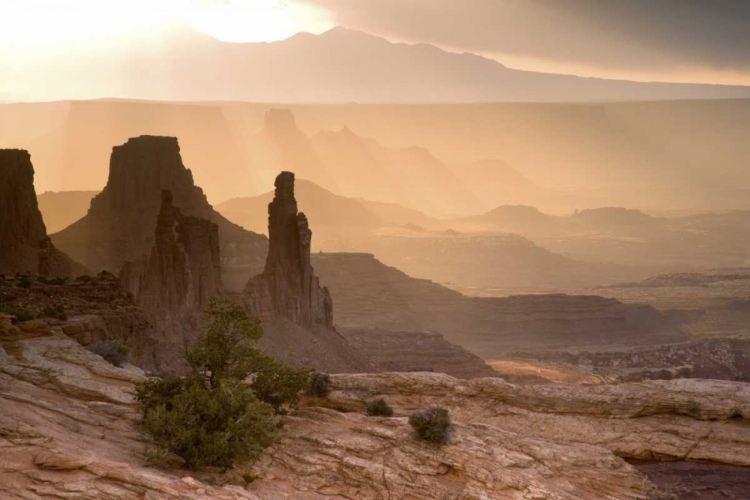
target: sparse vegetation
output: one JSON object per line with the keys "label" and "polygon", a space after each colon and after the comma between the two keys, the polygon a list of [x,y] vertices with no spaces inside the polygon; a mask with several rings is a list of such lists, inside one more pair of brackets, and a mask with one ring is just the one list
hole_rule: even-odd
{"label": "sparse vegetation", "polygon": [[31,287],[32,283],[32,278],[28,275],[22,275],[20,278],[17,286],[21,288],[27,288]]}
{"label": "sparse vegetation", "polygon": [[21,309],[10,307],[3,303],[0,303],[0,313],[11,315],[16,317],[20,322],[29,321],[37,318],[37,315],[32,311],[25,309]]}
{"label": "sparse vegetation", "polygon": [[444,444],[448,442],[452,433],[453,428],[449,413],[446,409],[439,406],[429,406],[423,410],[414,412],[409,418],[409,423],[415,430],[419,439],[425,441],[436,444]]}
{"label": "sparse vegetation", "polygon": [[308,393],[313,396],[318,397],[325,397],[329,395],[331,391],[331,382],[330,377],[327,373],[316,371],[311,373],[310,377]]}
{"label": "sparse vegetation", "polygon": [[97,342],[88,346],[89,351],[100,356],[113,365],[120,368],[127,360],[130,352],[130,348],[121,342],[116,340]]}
{"label": "sparse vegetation", "polygon": [[[229,302],[213,299],[207,308],[207,325],[191,347],[187,349],[185,357],[193,372],[186,378],[169,377],[162,379],[151,379],[136,386],[136,399],[144,406],[143,426],[152,435],[157,446],[183,457],[188,468],[199,469],[208,466],[230,467],[237,460],[257,458],[274,440],[279,423],[277,414],[285,412],[285,407],[295,404],[308,382],[308,371],[291,368],[262,353],[255,345],[263,333],[259,320],[248,316],[242,308]],[[249,387],[244,380],[252,380]]]}
{"label": "sparse vegetation", "polygon": [[48,306],[42,311],[41,316],[46,317],[50,317],[55,318],[61,321],[67,321],[67,315],[63,306],[61,305],[57,305],[55,306]]}
{"label": "sparse vegetation", "polygon": [[245,482],[247,486],[248,485],[254,482],[258,477],[257,475],[250,473],[244,473],[243,472],[242,477]]}
{"label": "sparse vegetation", "polygon": [[370,416],[392,417],[394,412],[384,399],[381,398],[368,402],[366,408],[366,414]]}

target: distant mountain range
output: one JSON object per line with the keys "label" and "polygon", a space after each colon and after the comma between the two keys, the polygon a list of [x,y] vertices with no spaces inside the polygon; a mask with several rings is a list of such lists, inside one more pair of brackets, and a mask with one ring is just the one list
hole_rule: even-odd
{"label": "distant mountain range", "polygon": [[[451,53],[431,45],[394,43],[365,33],[339,27],[319,35],[300,33],[286,40],[272,43],[224,43],[186,25],[177,24],[128,34],[97,43],[97,50],[82,44],[59,47],[55,50],[34,52],[22,58],[0,55],[0,71],[11,79],[0,91],[16,95],[30,94],[27,99],[86,99],[94,97],[119,97],[181,101],[319,102],[410,102],[415,103],[504,101],[509,102],[635,100],[750,97],[750,87],[663,83],[643,83],[531,72],[511,69],[494,60],[467,53]],[[40,86],[39,80],[54,73],[54,86]],[[61,50],[67,63],[60,65]]]}

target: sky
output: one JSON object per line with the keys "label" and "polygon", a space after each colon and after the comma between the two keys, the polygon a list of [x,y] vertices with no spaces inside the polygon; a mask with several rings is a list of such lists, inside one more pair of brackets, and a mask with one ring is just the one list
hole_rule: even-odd
{"label": "sky", "polygon": [[11,51],[20,58],[28,51],[52,50],[68,43],[92,43],[101,38],[174,21],[185,22],[220,40],[235,42],[269,42],[284,39],[302,31],[321,33],[339,24],[397,41],[430,43],[451,51],[471,52],[490,57],[512,68],[612,78],[750,85],[750,0],[0,0],[0,51]]}

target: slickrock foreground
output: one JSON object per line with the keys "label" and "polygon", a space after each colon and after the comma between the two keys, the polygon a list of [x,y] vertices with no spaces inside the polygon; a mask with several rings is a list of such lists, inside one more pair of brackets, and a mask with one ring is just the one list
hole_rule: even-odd
{"label": "slickrock foreground", "polygon": [[34,184],[34,171],[29,153],[25,150],[4,149],[0,151],[0,273],[28,273],[54,277],[67,276],[84,271],[83,267],[73,261],[66,255],[55,247],[49,238],[38,206]]}
{"label": "slickrock foreground", "polygon": [[[463,413],[454,408],[456,429],[449,445],[439,448],[416,441],[405,418],[369,418],[360,413],[343,413],[308,402],[308,406],[287,417],[278,442],[256,464],[244,464],[223,476],[215,476],[218,487],[201,482],[180,469],[162,470],[147,467],[145,453],[147,439],[137,425],[138,412],[132,401],[133,383],[144,378],[136,372],[115,368],[62,334],[28,332],[5,316],[0,324],[0,497],[11,499],[72,498],[80,500],[115,498],[126,500],[187,499],[333,499],[442,498],[530,500],[650,500],[665,498],[642,474],[603,447],[534,436],[532,423],[524,429],[511,429],[498,419],[496,427],[470,415],[468,410],[499,405],[492,392],[475,390],[465,397],[458,395],[474,385],[443,376],[426,374],[335,377],[336,401],[353,404],[352,391],[372,393],[405,389],[403,400],[421,404],[441,396],[472,405]],[[246,488],[239,476],[251,469],[259,478]],[[527,394],[524,389],[505,384],[509,393]],[[475,387],[496,385],[480,378]],[[703,422],[717,429],[727,422]],[[533,391],[528,398],[538,399]]]}
{"label": "slickrock foreground", "polygon": [[382,374],[350,374],[333,376],[334,391],[327,402],[335,408],[361,412],[367,400],[382,396],[395,409],[397,415],[406,415],[429,404],[439,404],[448,408],[457,420],[492,425],[530,437],[601,446],[624,458],[651,460],[682,460],[705,461],[750,467],[750,387],[746,383],[711,380],[683,379],[614,385],[583,386],[560,384],[516,386],[495,378],[485,378],[462,381],[443,374],[425,373],[386,373]]}

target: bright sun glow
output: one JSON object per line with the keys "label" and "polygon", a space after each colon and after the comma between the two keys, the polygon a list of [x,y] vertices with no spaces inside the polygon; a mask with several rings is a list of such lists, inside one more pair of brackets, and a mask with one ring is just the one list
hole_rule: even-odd
{"label": "bright sun glow", "polygon": [[220,40],[242,42],[274,41],[290,37],[299,31],[322,32],[332,26],[326,11],[309,6],[298,0],[0,0],[0,46],[16,48],[49,46],[68,41],[84,41],[111,36],[142,28],[176,21],[186,22]]}

